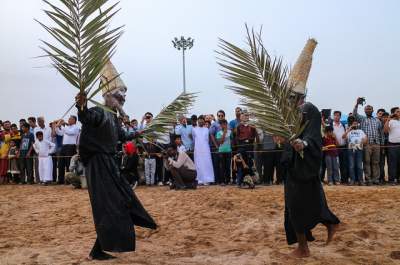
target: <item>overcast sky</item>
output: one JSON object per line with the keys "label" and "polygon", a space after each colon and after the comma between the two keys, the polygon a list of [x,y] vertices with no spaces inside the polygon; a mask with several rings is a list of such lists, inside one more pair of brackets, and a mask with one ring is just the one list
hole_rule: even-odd
{"label": "overcast sky", "polygon": [[[128,88],[126,110],[133,118],[141,117],[146,110],[156,113],[182,91],[182,55],[172,47],[171,39],[176,36],[189,36],[195,39],[194,47],[187,53],[187,87],[189,91],[201,92],[192,113],[214,113],[219,109],[224,109],[231,118],[239,98],[223,87],[229,83],[220,76],[215,57],[219,37],[244,47],[245,33],[244,23],[258,28],[263,24],[263,39],[271,55],[283,56],[286,64],[293,65],[308,38],[313,36],[318,41],[308,85],[308,99],[321,108],[339,109],[345,112],[350,112],[357,96],[366,96],[367,102],[378,108],[399,105],[400,93],[400,0],[338,0],[332,1],[310,0],[212,0],[148,0],[144,1],[130,0],[121,0],[120,6],[122,10],[112,22],[112,26],[125,25],[125,32],[118,44],[118,49],[113,61]],[[20,117],[44,115],[49,120],[59,118],[72,103],[76,92],[53,68],[37,68],[48,63],[32,58],[41,54],[39,39],[49,39],[48,35],[33,19],[48,22],[42,11],[45,5],[39,0],[2,0],[0,12],[0,59],[1,94],[0,119],[17,121]]]}

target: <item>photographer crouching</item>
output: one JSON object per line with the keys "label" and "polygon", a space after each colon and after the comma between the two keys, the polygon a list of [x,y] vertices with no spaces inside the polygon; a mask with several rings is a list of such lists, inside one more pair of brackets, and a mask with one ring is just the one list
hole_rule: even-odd
{"label": "photographer crouching", "polygon": [[196,189],[198,183],[196,179],[197,175],[195,164],[185,152],[178,151],[177,146],[174,144],[169,146],[163,154],[164,160],[164,164],[166,169],[171,172],[172,178],[172,183],[170,187],[172,189],[180,190],[185,189]]}

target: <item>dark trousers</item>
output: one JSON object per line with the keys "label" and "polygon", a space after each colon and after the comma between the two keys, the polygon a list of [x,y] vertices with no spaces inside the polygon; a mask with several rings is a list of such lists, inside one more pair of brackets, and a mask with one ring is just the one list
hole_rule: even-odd
{"label": "dark trousers", "polygon": [[231,154],[230,152],[228,153],[219,153],[219,182],[217,183],[222,184],[227,184],[230,182],[231,168]]}
{"label": "dark trousers", "polygon": [[215,183],[220,183],[221,181],[221,179],[219,167],[219,154],[217,149],[213,147],[212,146],[211,152],[213,168],[215,179]]}
{"label": "dark trousers", "polygon": [[323,182],[325,178],[326,170],[325,154],[323,151],[321,164],[320,171],[320,178],[321,182]]}
{"label": "dark trousers", "polygon": [[363,151],[361,150],[356,150],[348,149],[347,151],[348,155],[349,171],[349,175],[352,182],[358,182],[362,183],[363,181],[363,163],[362,165],[363,157]]}
{"label": "dark trousers", "polygon": [[34,182],[33,165],[33,158],[29,157],[30,158],[20,157],[19,160],[20,178],[20,182],[22,183],[29,182],[27,183],[32,183]]}
{"label": "dark trousers", "polygon": [[156,184],[160,182],[164,183],[164,175],[163,158],[157,157],[156,158],[156,165],[155,178],[155,182]]}
{"label": "dark trousers", "polygon": [[388,149],[387,150],[386,146],[383,145],[380,149],[380,163],[379,161],[380,172],[379,181],[382,183],[386,182],[385,181],[385,169],[386,159],[389,166]]}
{"label": "dark trousers", "polygon": [[388,161],[389,182],[394,182],[395,178],[399,183],[400,179],[400,144],[393,143],[389,143],[390,147],[387,149],[389,158]]}
{"label": "dark trousers", "polygon": [[57,177],[58,161],[58,157],[56,157],[60,154],[57,153],[55,153],[50,156],[52,156],[53,168],[52,177],[53,175],[53,182],[56,182],[57,181]]}
{"label": "dark trousers", "polygon": [[64,184],[64,182],[65,172],[69,172],[69,168],[71,157],[76,154],[76,145],[63,145],[60,152],[60,157],[58,163],[58,183],[60,184]]}
{"label": "dark trousers", "polygon": [[172,177],[172,186],[175,188],[196,188],[197,186],[197,180],[196,182],[197,173],[195,170],[191,170],[184,167],[176,168],[171,166],[169,169],[171,173]]}
{"label": "dark trousers", "polygon": [[249,175],[249,170],[248,168],[244,168],[241,164],[240,167],[238,164],[237,169],[237,173],[236,171],[237,177],[237,183],[238,185],[242,185],[243,183],[244,178],[248,173]]}
{"label": "dark trousers", "polygon": [[275,153],[271,151],[273,151],[274,150],[269,150],[269,151],[261,153],[262,159],[263,170],[262,179],[262,183],[267,184],[272,184],[273,180],[275,165]]}
{"label": "dark trousers", "polygon": [[281,184],[285,181],[286,177],[285,175],[286,171],[285,168],[281,162],[281,158],[282,154],[283,153],[281,149],[276,149],[275,158],[276,176],[276,184]]}
{"label": "dark trousers", "polygon": [[33,160],[34,172],[34,179],[36,183],[40,183],[39,167],[39,163],[38,156],[36,153],[32,152],[33,153],[34,153],[32,157],[33,157],[32,162]]}
{"label": "dark trousers", "polygon": [[253,144],[246,142],[239,142],[239,146],[238,151],[242,156],[248,167],[248,171],[249,175],[254,176],[253,165],[253,160],[254,154],[253,150],[254,148]]}
{"label": "dark trousers", "polygon": [[138,165],[139,161],[139,157],[137,154],[130,156],[125,156],[123,159],[123,166],[121,170],[121,173],[124,178],[130,183],[128,184],[134,184],[134,183],[139,181]]}
{"label": "dark trousers", "polygon": [[348,156],[347,147],[345,146],[340,146],[338,150],[339,165],[340,171],[340,179],[341,183],[348,183],[349,181],[349,177]]}

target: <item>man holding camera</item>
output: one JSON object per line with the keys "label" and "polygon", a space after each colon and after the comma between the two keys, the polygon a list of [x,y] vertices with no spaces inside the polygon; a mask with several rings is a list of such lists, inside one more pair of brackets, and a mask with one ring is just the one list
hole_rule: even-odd
{"label": "man holding camera", "polygon": [[60,152],[60,158],[58,162],[58,184],[64,184],[65,172],[69,172],[70,161],[72,156],[76,154],[78,137],[80,130],[76,123],[78,118],[72,114],[69,118],[67,123],[63,120],[59,120],[56,125],[56,135],[63,136],[63,140],[62,145]]}
{"label": "man holding camera", "polygon": [[357,101],[353,111],[353,116],[359,121],[361,130],[363,130],[366,135],[368,139],[368,143],[364,146],[364,166],[365,180],[367,185],[375,184],[379,184],[380,168],[379,169],[380,157],[380,146],[382,142],[382,131],[383,127],[381,122],[379,119],[372,116],[373,112],[373,107],[370,105],[366,105],[364,109],[366,116],[362,116],[358,114],[358,106],[364,104],[365,100],[364,98],[357,98]]}
{"label": "man holding camera", "polygon": [[165,152],[164,159],[166,159],[166,168],[171,172],[172,176],[172,182],[171,189],[177,189],[175,190],[186,189],[197,189],[197,182],[196,178],[197,176],[195,164],[185,152],[178,151],[177,146],[174,144],[167,148],[166,154]]}
{"label": "man holding camera", "polygon": [[391,113],[390,117],[386,121],[384,127],[384,131],[389,134],[389,139],[388,146],[389,144],[388,153],[388,164],[389,182],[392,184],[399,184],[400,180],[400,111],[399,107],[395,107],[391,109]]}

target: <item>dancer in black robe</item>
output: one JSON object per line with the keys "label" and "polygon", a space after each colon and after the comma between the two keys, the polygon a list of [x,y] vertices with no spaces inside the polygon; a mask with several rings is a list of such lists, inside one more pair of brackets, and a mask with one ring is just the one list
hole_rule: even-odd
{"label": "dancer in black robe", "polygon": [[[305,257],[309,256],[309,251],[307,241],[314,241],[311,231],[317,224],[321,223],[327,227],[328,233],[327,244],[331,241],[339,223],[339,219],[329,210],[319,176],[320,163],[322,154],[321,117],[320,113],[316,107],[310,103],[305,103],[301,106],[303,117],[302,123],[308,123],[299,138],[291,143],[287,143],[284,154],[282,156],[282,162],[287,170],[287,177],[285,183],[285,220],[284,225],[288,244],[298,243],[298,248],[291,254],[296,257]],[[302,151],[303,157],[300,156]]]}
{"label": "dancer in black robe", "polygon": [[[155,229],[157,225],[152,218],[146,211],[138,199],[135,195],[126,179],[121,176],[117,162],[115,158],[118,139],[123,141],[134,136],[126,137],[126,136],[119,123],[116,115],[99,107],[86,108],[86,95],[77,95],[77,104],[79,121],[82,123],[82,128],[79,145],[79,151],[81,159],[85,166],[85,172],[87,179],[88,188],[97,238],[88,259],[108,259],[113,257],[103,251],[118,252],[135,251],[135,236],[134,225]],[[121,108],[125,100],[124,90],[111,93],[105,94],[105,104],[119,113],[123,113]]]}

